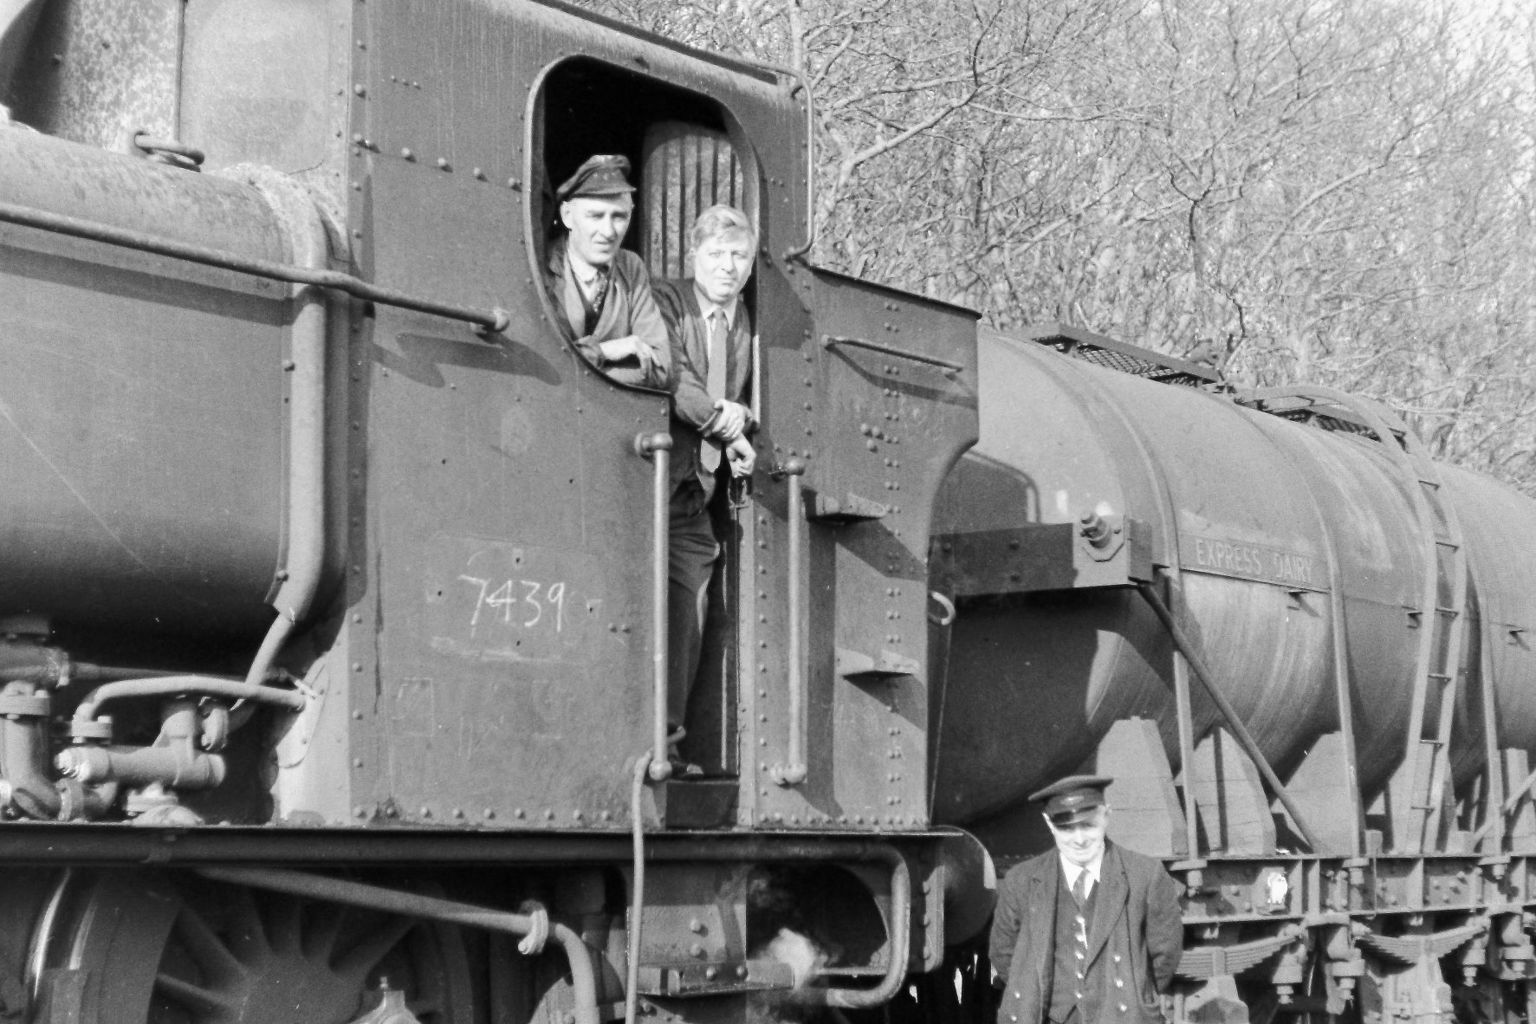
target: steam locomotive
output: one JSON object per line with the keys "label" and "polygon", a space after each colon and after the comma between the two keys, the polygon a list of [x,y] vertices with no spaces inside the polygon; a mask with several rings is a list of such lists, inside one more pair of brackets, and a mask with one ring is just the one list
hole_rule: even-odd
{"label": "steam locomotive", "polygon": [[[1111,835],[1164,859],[1186,888],[1186,950],[1170,1011],[1175,1020],[1529,1018],[1531,805],[1530,502],[1488,480],[1431,462],[1406,426],[1373,403],[1317,389],[1244,393],[1202,369],[1063,325],[1009,337],[979,329],[972,312],[811,267],[812,96],[793,72],[703,53],[557,3],[519,0],[24,0],[0,6],[0,465],[6,467],[0,537],[0,1020],[57,1024],[709,1021],[802,1017],[983,1021],[991,1011],[982,937],[998,871],[1046,842],[1025,794],[1053,774],[1085,766],[1115,775]],[[731,521],[688,741],[707,778],[672,780],[665,759],[668,396],[612,382],[561,341],[540,283],[556,183],[594,152],[628,155],[641,191],[630,240],[657,276],[681,273],[691,217],[716,201],[746,208],[762,233],[753,286],[758,468]]]}

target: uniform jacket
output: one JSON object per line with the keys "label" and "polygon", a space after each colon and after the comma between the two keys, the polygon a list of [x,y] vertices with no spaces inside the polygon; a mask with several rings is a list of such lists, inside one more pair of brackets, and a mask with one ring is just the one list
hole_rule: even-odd
{"label": "uniform jacket", "polygon": [[[611,264],[609,288],[596,326],[591,334],[584,334],[585,310],[580,290],[570,269],[566,254],[565,240],[562,235],[553,243],[545,274],[545,287],[557,313],[555,321],[563,337],[587,359],[613,379],[622,383],[664,388],[671,383],[671,354],[666,328],[656,304],[645,266],[638,256],[627,250],[618,251]],[[624,337],[632,333],[651,345],[657,356],[651,373],[643,375],[634,361],[606,364],[598,346],[603,341]]]}
{"label": "uniform jacket", "polygon": [[[1162,1020],[1159,996],[1170,984],[1182,952],[1181,888],[1158,861],[1107,842],[1089,935],[1088,984],[1084,997],[1082,1024],[1121,1021],[1131,1024],[1159,1024]],[[1019,865],[1009,872],[1001,886],[991,934],[990,951],[993,968],[1005,981],[998,1024],[1041,1024],[1049,1004],[1054,952],[1055,912],[1061,868],[1059,852],[1054,848]]]}
{"label": "uniform jacket", "polygon": [[[678,493],[679,485],[698,477],[700,466],[700,445],[715,416],[714,400],[706,390],[708,330],[692,279],[658,281],[654,292],[672,343],[672,365],[676,386],[673,399],[671,480],[674,496]],[[735,316],[724,342],[727,355],[725,398],[743,404],[752,366],[752,324],[744,304],[738,300]],[[713,489],[713,479],[704,487],[703,501],[707,504]]]}

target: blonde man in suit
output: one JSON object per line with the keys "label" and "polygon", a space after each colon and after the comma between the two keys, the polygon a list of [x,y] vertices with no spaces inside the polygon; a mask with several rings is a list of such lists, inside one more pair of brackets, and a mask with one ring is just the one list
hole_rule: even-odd
{"label": "blonde man in suit", "polygon": [[628,180],[629,160],[619,155],[595,155],[583,163],[556,191],[563,234],[551,244],[544,283],[557,314],[555,321],[560,332],[585,358],[618,382],[660,388],[670,384],[670,348],[666,329],[655,303],[646,267],[638,256],[621,247],[633,214],[633,187]]}
{"label": "blonde man in suit", "polygon": [[[756,453],[747,435],[756,424],[746,395],[753,361],[753,334],[750,316],[740,297],[752,270],[757,240],[755,228],[741,210],[718,204],[701,212],[693,225],[685,263],[690,277],[659,282],[654,290],[671,343],[671,359],[676,383],[671,427],[674,443],[671,466],[669,598],[669,719],[677,736],[681,733],[700,658],[706,624],[709,582],[721,548],[711,507],[724,479],[751,476]],[[679,757],[673,743],[674,777],[698,777],[702,770]]]}

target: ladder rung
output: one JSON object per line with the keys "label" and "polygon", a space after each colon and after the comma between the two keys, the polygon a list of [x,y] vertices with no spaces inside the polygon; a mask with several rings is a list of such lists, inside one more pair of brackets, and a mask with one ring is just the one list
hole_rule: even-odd
{"label": "ladder rung", "polygon": [[1443,681],[1449,681],[1452,677],[1450,674],[1435,672],[1428,673],[1429,678],[1442,680]]}
{"label": "ladder rung", "polygon": [[1440,614],[1457,615],[1461,615],[1461,609],[1453,607],[1442,607],[1436,607],[1436,612]]}
{"label": "ladder rung", "polygon": [[1419,483],[1424,486],[1438,489],[1441,485],[1439,481],[1421,478],[1420,477]]}
{"label": "ladder rung", "polygon": [[1435,543],[1439,546],[1455,550],[1459,550],[1462,545],[1455,541],[1449,539],[1436,537]]}

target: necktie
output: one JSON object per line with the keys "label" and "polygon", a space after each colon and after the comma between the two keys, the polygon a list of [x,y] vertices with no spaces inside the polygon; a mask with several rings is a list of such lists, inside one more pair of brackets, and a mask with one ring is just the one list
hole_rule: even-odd
{"label": "necktie", "polygon": [[[723,310],[716,308],[707,316],[706,389],[711,399],[719,400],[726,397],[726,355],[724,350],[725,318]],[[721,448],[718,441],[706,440],[701,449],[701,464],[706,473],[712,475],[719,466],[721,459]]]}
{"label": "necktie", "polygon": [[1077,877],[1072,886],[1071,892],[1074,899],[1078,906],[1082,907],[1085,903],[1087,896],[1087,886],[1088,878],[1086,870],[1083,870],[1078,873]]}
{"label": "necktie", "polygon": [[589,334],[594,332],[601,315],[609,284],[608,274],[600,268],[594,278],[588,282],[581,282],[578,278],[578,289],[583,300],[585,317],[584,333]]}
{"label": "necktie", "polygon": [[598,272],[592,284],[590,302],[593,308],[600,313],[603,308],[609,284],[609,278],[605,268],[601,268]]}

